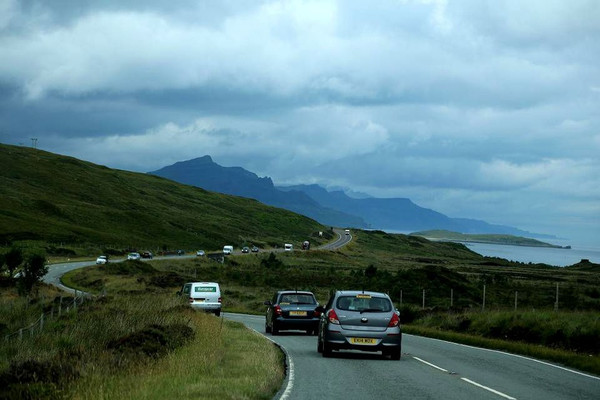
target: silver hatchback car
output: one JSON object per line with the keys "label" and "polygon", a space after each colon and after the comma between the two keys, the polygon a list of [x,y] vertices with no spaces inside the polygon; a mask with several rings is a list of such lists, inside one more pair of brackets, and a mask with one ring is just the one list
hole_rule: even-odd
{"label": "silver hatchback car", "polygon": [[394,360],[399,360],[401,356],[401,347],[402,337],[399,314],[388,295],[383,293],[366,291],[337,291],[329,300],[327,304],[323,309],[319,323],[317,350],[325,357],[331,356],[332,351],[346,349],[376,352],[381,351],[384,356],[388,355]]}

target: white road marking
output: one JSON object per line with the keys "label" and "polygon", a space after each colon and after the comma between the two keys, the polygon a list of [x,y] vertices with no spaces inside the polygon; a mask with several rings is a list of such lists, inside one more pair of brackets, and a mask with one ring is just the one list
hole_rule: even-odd
{"label": "white road marking", "polygon": [[417,357],[413,356],[413,358],[425,364],[442,371],[447,373],[449,371],[445,369],[435,365]]}
{"label": "white road marking", "polygon": [[516,398],[510,396],[498,391],[488,387],[480,384],[469,379],[462,377],[461,380],[488,391],[493,393],[504,398],[511,400],[516,400]]}
{"label": "white road marking", "polygon": [[[512,397],[501,392],[483,385],[482,385],[467,378],[462,377],[461,380],[483,389],[510,400],[516,400],[516,398]],[[448,374],[448,370],[445,369],[413,355],[413,358],[429,366],[444,372]]]}

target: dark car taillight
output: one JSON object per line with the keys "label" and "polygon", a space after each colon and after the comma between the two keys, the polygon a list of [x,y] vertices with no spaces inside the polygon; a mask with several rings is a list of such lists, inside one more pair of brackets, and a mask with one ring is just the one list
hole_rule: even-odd
{"label": "dark car taillight", "polygon": [[400,321],[398,315],[395,313],[393,313],[392,317],[389,322],[388,327],[395,327],[399,325]]}
{"label": "dark car taillight", "polygon": [[321,316],[321,312],[317,310],[314,310],[313,315],[313,317],[317,317],[317,318]]}
{"label": "dark car taillight", "polygon": [[274,311],[275,315],[279,315],[280,316],[282,315],[282,311],[280,306],[278,305],[277,304],[274,308]]}
{"label": "dark car taillight", "polygon": [[334,309],[331,309],[327,314],[328,319],[330,323],[339,325],[340,323],[337,315]]}

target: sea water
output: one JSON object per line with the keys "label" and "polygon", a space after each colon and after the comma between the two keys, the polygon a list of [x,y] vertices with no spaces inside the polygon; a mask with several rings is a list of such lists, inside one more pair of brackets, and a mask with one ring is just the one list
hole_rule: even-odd
{"label": "sea water", "polygon": [[556,266],[567,266],[579,263],[582,259],[586,259],[593,263],[600,264],[600,249],[591,247],[584,247],[572,245],[572,249],[506,245],[494,244],[474,243],[466,242],[465,245],[471,250],[484,256],[497,257],[503,258],[508,260],[529,263],[543,263]]}
{"label": "sea water", "polygon": [[[498,257],[513,261],[528,263],[542,263],[555,266],[569,266],[578,263],[582,260],[588,260],[593,263],[600,264],[600,245],[591,243],[584,245],[575,244],[557,239],[547,241],[554,245],[563,246],[571,245],[571,249],[559,248],[520,246],[482,243],[463,242],[469,249],[481,255],[491,257]],[[392,230],[385,230],[389,233],[404,234],[410,234],[411,232]]]}

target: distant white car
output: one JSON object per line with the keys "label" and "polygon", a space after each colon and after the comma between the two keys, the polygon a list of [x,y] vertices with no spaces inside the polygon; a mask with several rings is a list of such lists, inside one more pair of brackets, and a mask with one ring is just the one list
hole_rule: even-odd
{"label": "distant white car", "polygon": [[103,255],[100,255],[96,260],[96,264],[107,264],[108,262],[108,257]]}
{"label": "distant white car", "polygon": [[205,251],[203,250],[199,250],[196,252],[196,256],[205,256]]}
{"label": "distant white car", "polygon": [[131,252],[133,253],[129,253],[127,257],[127,260],[139,260],[141,259],[141,255],[140,254],[136,252]]}

